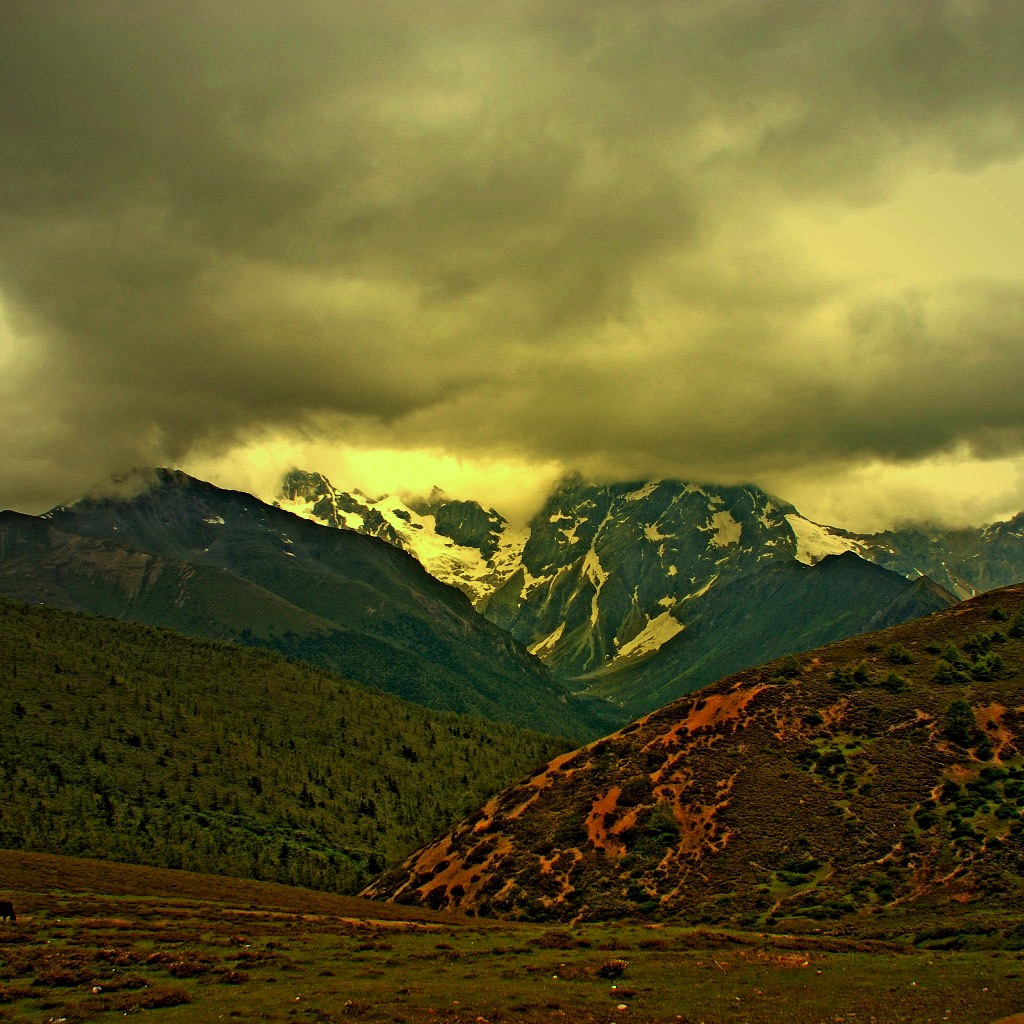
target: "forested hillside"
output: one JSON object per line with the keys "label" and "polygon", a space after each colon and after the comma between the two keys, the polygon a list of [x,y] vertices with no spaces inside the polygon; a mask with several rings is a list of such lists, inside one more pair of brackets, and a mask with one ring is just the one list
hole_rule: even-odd
{"label": "forested hillside", "polygon": [[432,712],[267,652],[186,638],[172,632],[0,599],[0,781],[4,794],[0,823],[0,847],[30,849],[259,878],[353,892],[368,878],[442,830],[483,799],[567,747],[564,741],[477,719]]}

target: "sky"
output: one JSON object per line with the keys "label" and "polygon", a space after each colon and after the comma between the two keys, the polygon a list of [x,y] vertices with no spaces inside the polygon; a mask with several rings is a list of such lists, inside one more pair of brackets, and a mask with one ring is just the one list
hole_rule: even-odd
{"label": "sky", "polygon": [[319,0],[4,0],[0,19],[0,506],[33,513],[80,497],[134,466],[168,465],[270,498],[289,467],[324,471],[336,485],[373,492],[442,489],[525,517],[561,475],[575,469],[596,480],[656,478],[759,484],[818,521],[865,530],[917,519],[953,524],[988,522],[1024,510],[1024,5],[1017,0]]}

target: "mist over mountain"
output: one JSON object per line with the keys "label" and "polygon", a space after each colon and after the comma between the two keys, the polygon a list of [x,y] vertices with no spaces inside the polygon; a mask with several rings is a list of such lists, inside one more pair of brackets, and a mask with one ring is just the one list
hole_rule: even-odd
{"label": "mist over mountain", "polygon": [[1024,511],[1007,520],[975,528],[944,529],[924,526],[907,526],[871,535],[856,535],[833,531],[836,536],[845,536],[855,545],[852,549],[867,558],[910,577],[920,574],[926,575],[962,599],[1024,579]]}

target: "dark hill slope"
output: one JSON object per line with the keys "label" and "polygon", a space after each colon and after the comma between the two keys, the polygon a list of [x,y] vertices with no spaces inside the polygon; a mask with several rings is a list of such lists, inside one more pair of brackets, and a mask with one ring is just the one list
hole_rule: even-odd
{"label": "dark hill slope", "polygon": [[0,511],[0,592],[12,599],[41,603],[68,610],[86,610],[94,614],[163,626],[191,635],[219,639],[258,638],[266,642],[286,643],[289,634],[311,634],[334,629],[332,622],[303,610],[263,588],[221,569],[153,555],[100,539],[64,532],[46,519]]}
{"label": "dark hill slope", "polygon": [[619,703],[632,719],[743,667],[926,615],[955,604],[956,598],[924,576],[913,582],[850,553],[828,556],[812,566],[793,561],[774,564],[761,572],[723,584],[709,592],[685,630],[645,661],[595,676],[590,691]]}
{"label": "dark hill slope", "polygon": [[487,914],[568,919],[666,915],[692,922],[722,921],[790,930],[805,925],[883,933],[892,915],[927,906],[952,933],[963,916],[984,908],[1022,906],[1024,887],[1024,584],[991,593],[919,620],[740,673],[683,698],[603,740],[556,759],[536,778],[494,797],[472,816],[376,882],[367,892],[376,897]]}
{"label": "dark hill slope", "polygon": [[0,517],[0,591],[8,596],[176,628],[197,635],[264,645],[434,708],[476,714],[584,738],[598,730],[586,717],[599,701],[572,701],[548,671],[508,634],[479,616],[462,593],[434,579],[410,556],[374,538],[319,526],[239,492],[222,490],[178,472],[159,470],[130,498],[91,498],[36,519],[7,512]]}
{"label": "dark hill slope", "polygon": [[564,742],[504,725],[433,712],[267,652],[187,638],[171,632],[0,599],[0,781],[4,794],[0,825],[0,847],[36,850],[260,878],[352,892],[383,867],[449,825],[479,801],[564,748]]}

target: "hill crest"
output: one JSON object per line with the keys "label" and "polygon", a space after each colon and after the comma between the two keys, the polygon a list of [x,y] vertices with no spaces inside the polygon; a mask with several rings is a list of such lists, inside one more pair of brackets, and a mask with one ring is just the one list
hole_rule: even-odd
{"label": "hill crest", "polygon": [[374,883],[366,895],[487,915],[569,920],[645,916],[761,927],[847,927],[900,905],[936,905],[949,917],[1020,891],[1024,876],[1021,846],[1024,799],[1024,584],[997,591],[914,622],[834,644],[733,675],[646,716],[610,736],[553,760],[541,774],[492,798],[470,817]]}

